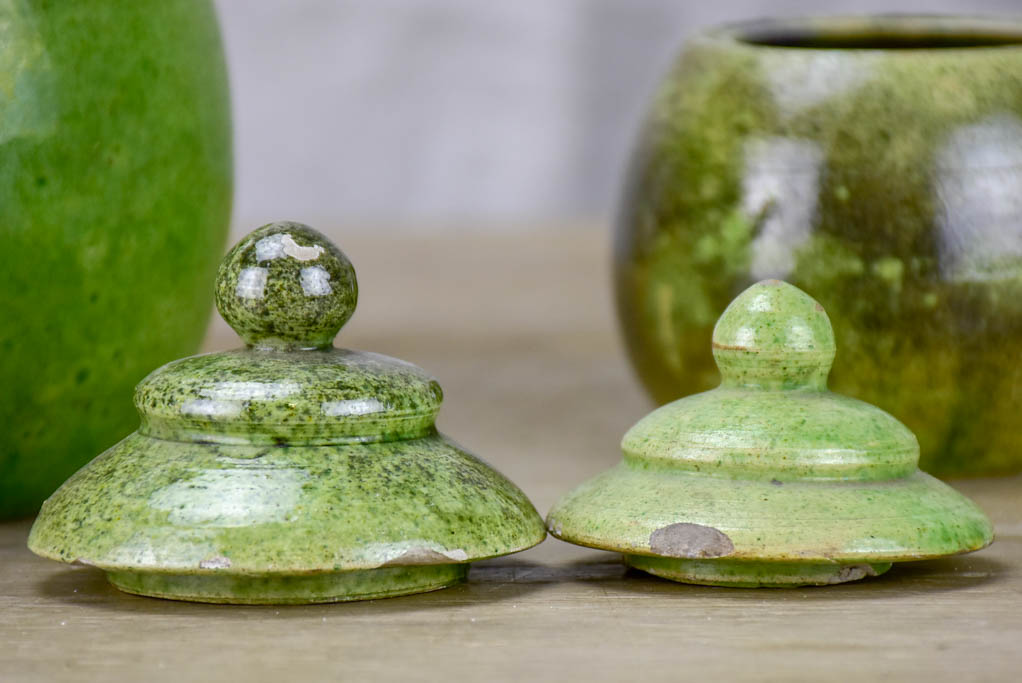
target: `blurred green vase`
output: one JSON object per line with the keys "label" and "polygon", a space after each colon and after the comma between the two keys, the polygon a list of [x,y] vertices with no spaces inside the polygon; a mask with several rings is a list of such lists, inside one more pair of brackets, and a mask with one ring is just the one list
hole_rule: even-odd
{"label": "blurred green vase", "polygon": [[130,432],[137,422],[130,389],[153,367],[193,351],[200,341],[210,312],[210,284],[223,246],[230,214],[232,178],[229,99],[220,35],[212,4],[205,0],[35,2],[28,0],[0,0],[0,320],[0,518],[31,514],[59,484],[94,455]]}
{"label": "blurred green vase", "polygon": [[655,99],[635,155],[617,233],[616,280],[620,318],[637,372],[659,403],[713,387],[719,380],[708,345],[714,322],[736,294],[763,278],[782,278],[807,291],[827,309],[842,345],[831,372],[831,388],[880,406],[907,424],[920,439],[923,469],[942,475],[1007,473],[1022,467],[1022,21],[891,16],[754,22],[709,30],[690,40]]}

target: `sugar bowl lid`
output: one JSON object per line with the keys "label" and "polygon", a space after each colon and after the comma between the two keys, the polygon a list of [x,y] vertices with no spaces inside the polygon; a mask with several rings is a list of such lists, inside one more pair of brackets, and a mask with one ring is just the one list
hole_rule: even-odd
{"label": "sugar bowl lid", "polygon": [[216,305],[222,316],[245,342],[247,348],[186,358],[163,366],[146,377],[136,388],[135,402],[141,417],[140,434],[161,438],[219,443],[317,445],[417,438],[431,433],[443,396],[438,382],[415,365],[378,354],[333,348],[333,338],[355,310],[358,289],[354,268],[339,248],[318,232],[300,223],[280,222],[261,227],[242,239],[222,260],[216,283]]}
{"label": "sugar bowl lid", "polygon": [[918,443],[908,428],[878,407],[827,391],[826,380],[836,350],[833,330],[822,306],[801,290],[784,282],[769,280],[752,285],[729,305],[715,327],[711,348],[723,378],[720,387],[664,405],[639,421],[622,438],[623,462],[570,491],[550,511],[547,522],[552,535],[577,544],[621,552],[632,566],[663,577],[686,582],[739,586],[770,586],[838,583],[881,573],[895,562],[943,556],[979,549],[992,541],[992,524],[978,507],[956,491],[918,469]]}
{"label": "sugar bowl lid", "polygon": [[333,337],[355,309],[357,286],[351,263],[324,236],[301,224],[277,222],[254,231],[226,255],[217,278],[216,300],[220,312],[246,342],[246,348],[181,359],[151,373],[135,390],[142,426],[81,469],[45,502],[29,536],[29,548],[43,557],[98,566],[121,590],[145,595],[212,602],[275,604],[367,599],[434,590],[464,580],[470,562],[524,550],[545,538],[543,522],[523,492],[505,477],[436,430],[434,420],[443,395],[437,382],[417,366],[376,354],[333,348]]}

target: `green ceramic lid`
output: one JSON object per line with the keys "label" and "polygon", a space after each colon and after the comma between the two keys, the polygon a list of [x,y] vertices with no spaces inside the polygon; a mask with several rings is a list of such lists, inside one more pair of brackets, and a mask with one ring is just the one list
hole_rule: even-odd
{"label": "green ceramic lid", "polygon": [[135,398],[142,426],[75,474],[44,505],[28,539],[31,550],[48,558],[99,566],[123,591],[201,601],[270,603],[334,601],[397,595],[444,587],[464,578],[468,562],[518,551],[539,543],[545,536],[542,520],[524,494],[506,478],[438,432],[433,424],[443,396],[436,381],[416,366],[377,354],[334,348],[331,340],[354,310],[357,293],[355,273],[345,256],[321,234],[304,225],[284,222],[264,226],[247,236],[225,256],[215,290],[218,309],[246,343],[246,348],[182,359],[156,370],[138,385]]}
{"label": "green ceramic lid", "polygon": [[[737,585],[775,585],[837,582],[882,571],[890,562],[940,556],[982,548],[992,540],[991,523],[975,505],[949,487],[918,470],[919,445],[910,430],[878,407],[827,391],[826,380],[835,352],[835,339],[825,311],[810,296],[788,284],[771,279],[752,286],[733,301],[716,324],[711,345],[723,380],[717,389],[683,398],[653,411],[624,435],[622,464],[570,492],[551,511],[547,524],[553,535],[578,544],[624,552],[635,566],[679,580]],[[667,558],[668,567],[657,565],[657,558]]]}

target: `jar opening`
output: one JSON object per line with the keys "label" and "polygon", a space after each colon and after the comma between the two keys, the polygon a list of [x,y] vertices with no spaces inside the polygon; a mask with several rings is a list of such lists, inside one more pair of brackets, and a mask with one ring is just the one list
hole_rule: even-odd
{"label": "jar opening", "polygon": [[984,48],[1010,46],[1022,46],[1022,24],[1010,21],[976,20],[948,17],[934,17],[878,16],[878,17],[819,19],[759,22],[737,26],[733,34],[738,42],[765,47],[817,49],[902,50],[927,50],[957,48]]}

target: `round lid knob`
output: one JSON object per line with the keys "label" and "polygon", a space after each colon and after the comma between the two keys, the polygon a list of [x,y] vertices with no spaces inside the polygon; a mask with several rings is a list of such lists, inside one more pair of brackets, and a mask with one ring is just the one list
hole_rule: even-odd
{"label": "round lid knob", "polygon": [[321,233],[301,223],[282,221],[266,225],[247,235],[227,253],[219,268],[215,290],[216,306],[223,318],[250,347],[272,349],[313,349],[330,347],[336,334],[354,312],[357,300],[357,283],[354,268],[345,255]]}
{"label": "round lid knob", "polygon": [[824,308],[806,293],[790,284],[776,280],[764,280],[750,287],[732,301],[717,322],[712,337],[713,354],[725,385],[770,388],[807,388],[824,389],[835,353],[835,341],[832,327]]}

